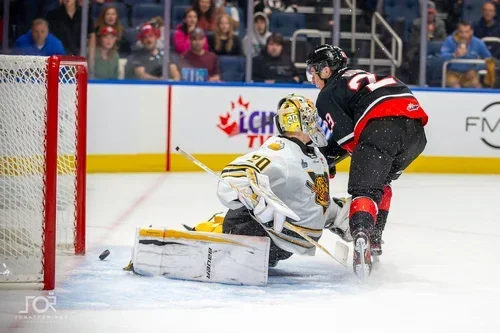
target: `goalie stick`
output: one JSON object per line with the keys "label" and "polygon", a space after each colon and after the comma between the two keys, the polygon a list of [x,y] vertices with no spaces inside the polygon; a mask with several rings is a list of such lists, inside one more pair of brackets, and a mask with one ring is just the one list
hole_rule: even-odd
{"label": "goalie stick", "polygon": [[[290,223],[285,221],[284,226],[300,235],[302,237],[307,241],[321,250],[333,259],[345,267],[347,267],[347,259],[349,250],[348,246],[338,241],[336,242],[335,251],[333,254],[298,228]],[[200,161],[190,154],[177,146],[175,149],[184,156],[202,169],[227,185],[245,197],[249,198],[251,197],[226,180],[221,178],[219,174],[216,173]],[[284,215],[291,216],[287,213],[293,213],[293,215],[297,216],[297,220],[293,217],[297,221],[301,219],[287,206],[280,199],[275,196],[271,198],[264,198],[267,200],[269,199],[268,203],[274,207],[272,208],[279,207],[283,210],[289,210]],[[256,222],[261,223],[261,222],[256,220]]]}

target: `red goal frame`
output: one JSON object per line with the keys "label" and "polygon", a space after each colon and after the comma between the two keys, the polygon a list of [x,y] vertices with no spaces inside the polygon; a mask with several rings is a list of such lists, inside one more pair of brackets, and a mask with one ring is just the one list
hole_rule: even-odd
{"label": "red goal frame", "polygon": [[76,146],[76,155],[75,224],[74,251],[75,255],[84,255],[86,248],[86,143],[87,121],[87,89],[88,75],[86,58],[77,56],[52,56],[48,58],[47,69],[46,92],[46,122],[45,145],[46,160],[44,183],[45,190],[44,197],[43,246],[42,252],[43,256],[43,278],[44,290],[51,290],[55,288],[56,255],[56,206],[57,196],[58,156],[59,75],[61,66],[76,66],[76,87],[78,94],[76,103],[77,121]]}

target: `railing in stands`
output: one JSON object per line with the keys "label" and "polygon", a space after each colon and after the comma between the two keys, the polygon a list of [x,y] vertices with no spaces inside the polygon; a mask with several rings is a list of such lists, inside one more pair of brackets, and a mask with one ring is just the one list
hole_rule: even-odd
{"label": "railing in stands", "polygon": [[470,64],[481,64],[485,65],[486,63],[484,59],[450,59],[452,60],[448,60],[443,63],[442,72],[442,88],[446,87],[446,78],[447,66],[451,63]]}
{"label": "railing in stands", "polygon": [[[387,22],[382,16],[379,12],[374,12],[372,17],[371,36],[372,37],[370,49],[370,72],[374,72],[375,60],[375,44],[377,44],[381,49],[387,57],[390,62],[391,71],[391,75],[395,76],[396,68],[401,66],[403,58],[403,43],[401,39],[398,35]],[[383,26],[391,36],[391,51],[390,53],[382,42],[377,34],[377,26],[378,22],[382,28]]]}

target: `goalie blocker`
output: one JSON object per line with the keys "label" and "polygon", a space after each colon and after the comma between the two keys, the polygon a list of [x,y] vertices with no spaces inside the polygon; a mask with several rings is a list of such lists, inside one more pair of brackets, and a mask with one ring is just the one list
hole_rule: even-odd
{"label": "goalie blocker", "polygon": [[163,276],[168,278],[208,282],[259,286],[267,284],[270,241],[268,237],[243,236],[237,235],[199,232],[180,231],[158,228],[137,227],[132,260],[134,273],[141,275],[154,276]]}

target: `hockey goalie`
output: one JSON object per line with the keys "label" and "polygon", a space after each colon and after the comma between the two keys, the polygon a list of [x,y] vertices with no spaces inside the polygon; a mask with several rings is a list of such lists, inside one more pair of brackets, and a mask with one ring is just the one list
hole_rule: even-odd
{"label": "hockey goalie", "polygon": [[222,204],[229,208],[225,216],[216,216],[210,221],[201,223],[187,231],[178,231],[160,228],[137,227],[132,262],[125,268],[141,275],[160,275],[171,278],[222,283],[252,285],[263,285],[267,283],[268,268],[276,266],[279,261],[287,259],[294,254],[310,256],[315,255],[316,247],[310,240],[318,241],[326,228],[337,234],[346,241],[350,241],[348,216],[350,200],[330,198],[329,189],[329,165],[319,149],[327,143],[321,127],[317,110],[312,101],[300,95],[290,94],[279,101],[275,122],[280,134],[267,140],[258,150],[239,157],[225,167],[220,174],[217,190],[217,195]]}

